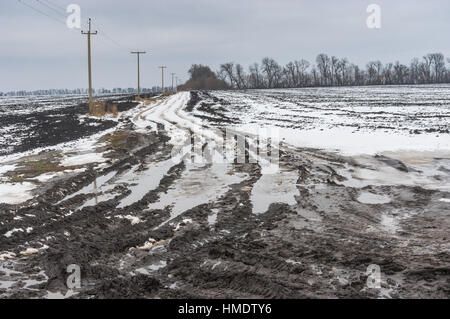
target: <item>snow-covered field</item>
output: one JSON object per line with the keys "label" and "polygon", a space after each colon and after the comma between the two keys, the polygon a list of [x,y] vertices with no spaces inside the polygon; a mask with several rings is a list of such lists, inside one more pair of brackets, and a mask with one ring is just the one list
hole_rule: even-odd
{"label": "snow-covered field", "polygon": [[[355,157],[355,161],[368,168],[355,171],[341,170],[341,174],[347,176],[346,186],[383,185],[419,185],[426,188],[446,190],[450,189],[449,177],[447,172],[450,168],[450,85],[429,86],[316,88],[272,90],[226,91],[199,93],[202,99],[190,110],[186,109],[190,94],[185,93],[122,113],[121,118],[130,118],[138,132],[157,131],[157,124],[165,126],[173,146],[184,143],[192,131],[203,142],[223,143],[223,136],[211,128],[225,128],[245,134],[255,134],[262,128],[271,128],[274,135],[270,138],[288,148],[315,148]],[[4,165],[0,167],[0,176],[10,171],[15,160],[25,155],[31,155],[44,150],[55,150],[62,151],[61,165],[65,167],[78,166],[104,162],[103,155],[95,152],[94,146],[99,137],[120,127],[99,127],[97,133],[88,137],[46,147],[38,147],[25,153],[18,153],[0,157]],[[50,111],[65,110],[75,103],[79,97],[2,98],[3,105],[0,109],[0,119],[10,116],[26,121],[28,116],[34,121],[39,120],[36,114]],[[387,166],[380,166],[381,161],[373,160],[372,155],[388,156],[408,165],[413,171],[402,172]],[[32,143],[29,136],[9,136],[6,132],[12,127],[20,131],[16,124],[0,127],[0,144],[14,145],[13,140],[20,144],[25,139]],[[14,183],[2,184],[3,202],[16,203],[17,191],[20,187]],[[79,122],[79,128],[83,129],[85,122],[95,120],[75,113],[71,115]],[[28,193],[32,185],[27,183],[23,185],[23,200],[29,199]],[[64,117],[66,110],[55,114],[46,114],[46,119],[56,116]],[[31,134],[44,134],[46,129],[42,127]],[[37,126],[30,122],[30,127]],[[24,129],[25,135],[30,133]],[[40,180],[49,178],[43,176]]]}
{"label": "snow-covered field", "polygon": [[[437,86],[395,86],[373,87],[312,88],[277,90],[259,90],[240,92],[214,92],[214,96],[219,100],[210,107],[217,111],[216,118],[227,117],[236,129],[250,133],[260,126],[278,127],[281,141],[297,147],[309,147],[330,150],[336,150],[347,155],[374,154],[385,151],[413,150],[418,151],[450,151],[450,85],[439,85]],[[205,117],[205,113],[197,109],[194,114]]]}
{"label": "snow-covered field", "polygon": [[[83,95],[71,95],[67,96],[50,96],[0,97],[0,156],[36,149],[42,147],[54,146],[60,143],[69,142],[75,139],[88,136],[114,126],[113,123],[103,120],[88,118],[83,116],[86,112],[86,106],[80,105],[87,102],[87,96]],[[125,95],[101,95],[96,99],[105,100],[119,100],[125,98]]]}
{"label": "snow-covered field", "polygon": [[[313,148],[353,157],[356,162],[367,168],[340,172],[348,177],[347,186],[362,187],[373,184],[382,185],[415,185],[430,189],[450,190],[450,100],[450,85],[437,85],[433,86],[393,86],[371,87],[314,88],[275,90],[263,90],[211,92],[202,96],[203,101],[191,112],[210,126],[225,126],[239,132],[253,134],[262,127],[271,128],[274,133],[272,139],[291,149],[306,148]],[[372,156],[385,156],[405,164],[410,168],[402,172],[378,160],[374,160]]]}
{"label": "snow-covered field", "polygon": [[[153,298],[233,296],[237,298],[276,297],[438,297],[445,294],[447,282],[443,270],[447,265],[444,251],[448,251],[448,208],[450,185],[450,149],[448,145],[449,86],[429,87],[391,87],[205,92],[183,92],[146,101],[117,115],[115,126],[87,137],[0,158],[0,223],[0,296],[68,297],[64,275],[67,260],[81,265],[90,284],[77,291],[76,297],[142,296],[140,282],[157,280],[158,285],[150,289]],[[253,147],[257,141],[255,131],[272,126],[271,153],[279,156],[275,172]],[[384,276],[382,290],[366,290],[364,272],[369,264],[381,265]],[[220,148],[235,149],[236,140],[247,135],[243,153],[255,162],[240,163],[234,153],[221,159]],[[181,146],[190,156],[179,158],[173,149]],[[235,135],[229,140],[223,129],[228,129]]]}

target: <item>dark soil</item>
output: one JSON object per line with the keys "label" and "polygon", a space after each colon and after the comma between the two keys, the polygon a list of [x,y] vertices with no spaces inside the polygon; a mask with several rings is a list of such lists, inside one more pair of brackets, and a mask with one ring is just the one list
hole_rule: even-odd
{"label": "dark soil", "polygon": [[[404,298],[448,298],[450,294],[450,254],[448,250],[449,213],[436,199],[446,194],[417,187],[395,186],[368,186],[364,190],[388,195],[393,199],[389,204],[367,205],[356,201],[359,190],[339,184],[345,178],[336,173],[336,168],[354,164],[351,159],[312,150],[281,151],[280,166],[299,171],[297,205],[272,204],[266,213],[259,215],[252,214],[251,190],[262,174],[259,164],[233,164],[233,171],[247,174],[248,178],[233,186],[219,199],[185,211],[170,223],[154,228],[169,218],[171,208],[148,210],[148,204],[155,202],[172,187],[186,169],[184,164],[174,165],[160,182],[159,186],[133,205],[122,209],[117,208],[118,203],[128,192],[126,187],[118,186],[119,196],[95,206],[76,210],[91,194],[78,196],[59,203],[66,196],[93,182],[95,178],[113,171],[121,172],[149,160],[155,162],[169,159],[168,136],[164,130],[148,134],[135,133],[131,124],[124,132],[125,143],[109,146],[111,161],[109,166],[97,172],[92,165],[86,172],[57,181],[30,201],[21,205],[0,205],[0,252],[13,252],[19,257],[0,261],[0,282],[13,282],[9,288],[0,288],[0,296],[7,298],[43,298],[49,291],[66,293],[67,265],[75,264],[81,267],[82,286],[72,298],[377,298],[381,297]],[[397,210],[407,212],[410,217],[398,220],[402,229],[395,233],[388,232],[380,224],[383,215]],[[382,289],[367,288],[367,266],[378,264],[382,272]],[[201,93],[192,92],[192,108],[201,107]],[[378,158],[400,170],[405,170],[404,164]],[[39,253],[26,256],[19,254],[31,247],[39,249]],[[121,217],[128,215],[139,217],[143,222],[136,224]],[[30,232],[15,232],[9,237],[2,236],[9,230],[30,228]],[[218,215],[214,225],[208,224],[208,217],[215,211]],[[151,238],[153,245],[144,247]]]}
{"label": "dark soil", "polygon": [[[35,112],[28,114],[22,114],[0,113],[0,126],[4,127],[14,125],[14,128],[7,133],[10,135],[2,144],[0,141],[0,156],[5,155],[33,150],[34,149],[52,146],[86,137],[117,126],[117,122],[109,120],[92,118],[84,118],[81,122],[79,116],[88,114],[88,106],[85,102],[80,104],[75,99],[71,105],[53,110],[39,111],[40,105],[34,105]],[[126,111],[138,105],[128,97],[118,99],[118,107],[119,111]],[[23,105],[17,105],[16,107],[23,107]]]}

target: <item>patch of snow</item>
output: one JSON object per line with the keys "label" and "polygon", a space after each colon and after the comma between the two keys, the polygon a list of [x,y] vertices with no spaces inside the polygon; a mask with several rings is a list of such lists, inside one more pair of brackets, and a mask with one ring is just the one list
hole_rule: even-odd
{"label": "patch of snow", "polygon": [[388,214],[383,214],[381,218],[381,222],[380,223],[383,229],[386,231],[390,233],[395,233],[399,230],[398,219],[393,216],[387,215]]}
{"label": "patch of snow", "polygon": [[83,154],[67,157],[64,158],[61,162],[61,166],[76,166],[93,163],[100,163],[106,161],[106,159],[104,158],[102,153],[86,153],[88,154]]}
{"label": "patch of snow", "polygon": [[115,216],[120,219],[126,219],[130,221],[132,225],[135,225],[140,223],[143,221],[138,217],[130,215],[128,215],[124,216],[120,215]]}
{"label": "patch of snow", "polygon": [[2,174],[6,173],[10,171],[14,171],[15,170],[17,165],[15,164],[11,165],[6,165],[0,166],[0,175],[4,175]]}
{"label": "patch of snow", "polygon": [[79,293],[72,290],[69,290],[64,294],[60,292],[55,292],[47,291],[47,295],[43,298],[45,299],[56,300],[66,299],[69,298],[78,294]]}
{"label": "patch of snow", "polygon": [[209,226],[213,226],[215,225],[217,220],[217,216],[219,211],[218,209],[212,209],[212,214],[208,215],[208,222]]}
{"label": "patch of snow", "polygon": [[15,255],[17,254],[10,252],[4,252],[0,254],[0,261],[3,261],[7,259],[12,259],[17,256]]}
{"label": "patch of snow", "polygon": [[286,259],[285,262],[293,265],[299,265],[302,263],[291,259]]}
{"label": "patch of snow", "polygon": [[[433,134],[421,134],[417,135],[403,134],[393,134],[392,132],[376,131],[362,131],[354,132],[354,129],[345,127],[333,128],[321,128],[305,130],[279,127],[273,127],[273,129],[277,129],[279,133],[278,142],[301,148],[313,148],[334,151],[350,156],[364,154],[373,155],[387,151],[397,151],[418,150],[422,151],[445,150],[450,150],[450,139],[444,134],[437,136]],[[255,123],[236,127],[237,131],[250,132],[255,131]]]}
{"label": "patch of snow", "polygon": [[4,236],[8,238],[12,236],[14,233],[19,232],[24,232],[23,229],[19,228],[13,228],[15,229],[11,230],[4,234]]}
{"label": "patch of snow", "polygon": [[58,176],[60,176],[63,174],[61,173],[45,173],[47,174],[42,174],[34,178],[35,179],[42,183],[44,183]]}
{"label": "patch of snow", "polygon": [[163,260],[155,264],[154,264],[144,267],[138,269],[135,271],[141,274],[148,275],[152,273],[153,272],[158,271],[158,270],[166,267],[167,266],[167,262]]}
{"label": "patch of snow", "polygon": [[28,248],[24,251],[21,251],[20,254],[26,256],[36,254],[40,251],[39,250],[34,248]]}
{"label": "patch of snow", "polygon": [[24,202],[32,198],[30,193],[35,187],[33,184],[26,182],[22,183],[16,183],[12,184],[10,183],[0,184],[0,203],[13,204],[19,204]]}
{"label": "patch of snow", "polygon": [[173,230],[175,232],[181,229],[182,225],[180,224],[192,224],[192,219],[184,219],[183,221],[177,224]]}

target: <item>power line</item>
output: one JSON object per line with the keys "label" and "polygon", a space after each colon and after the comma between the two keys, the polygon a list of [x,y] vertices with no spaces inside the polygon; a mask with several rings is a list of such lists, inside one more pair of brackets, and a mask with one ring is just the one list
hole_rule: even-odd
{"label": "power line", "polygon": [[56,9],[53,7],[49,5],[41,0],[35,0],[35,1],[51,10],[64,17],[66,17],[66,13],[65,12],[63,13],[58,9]]}
{"label": "power line", "polygon": [[58,4],[56,4],[49,0],[40,0],[43,1],[56,8],[63,12],[65,14],[66,12],[66,8],[63,7]]}
{"label": "power line", "polygon": [[[124,47],[117,41],[110,36],[104,31],[100,29],[99,31],[98,29],[98,35],[103,38],[109,41],[109,44],[111,44],[111,43],[118,47],[122,49],[124,49]],[[108,42],[103,41],[103,42],[108,43]]]}
{"label": "power line", "polygon": [[27,7],[38,13],[56,21],[65,25],[67,24],[65,22],[60,20],[60,19],[54,17],[40,10],[21,0],[17,0],[18,2]]}
{"label": "power line", "polygon": [[108,40],[114,44],[118,47],[124,49],[124,47],[118,42],[104,32],[105,31],[99,30],[99,35],[104,37],[104,38]]}
{"label": "power line", "polygon": [[[35,0],[37,4],[39,4],[46,8],[51,10],[60,16],[66,18],[66,13],[62,7],[48,0]],[[27,3],[22,0],[16,0],[20,3],[26,6],[36,12],[58,22],[66,25],[66,22],[59,19]],[[108,41],[102,41],[100,38],[100,41],[109,44],[114,44],[117,48],[125,49],[121,43],[110,36],[103,30],[99,30],[99,36],[107,40]]]}
{"label": "power line", "polygon": [[98,29],[99,36],[102,37],[107,40],[111,43],[118,47],[118,48],[125,49],[123,45],[119,42],[117,41],[109,35],[104,31],[100,29],[99,31]]}

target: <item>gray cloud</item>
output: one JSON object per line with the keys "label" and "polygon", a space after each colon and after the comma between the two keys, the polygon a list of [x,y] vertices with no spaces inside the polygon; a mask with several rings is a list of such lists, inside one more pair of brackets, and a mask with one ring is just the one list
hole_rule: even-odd
{"label": "gray cloud", "polygon": [[[83,22],[89,16],[93,17],[95,28],[105,32],[119,42],[120,47],[103,37],[95,37],[93,47],[94,61],[94,87],[135,86],[135,57],[128,54],[131,49],[143,49],[150,53],[142,59],[142,83],[148,88],[160,82],[159,65],[167,65],[170,72],[175,72],[187,80],[186,71],[193,62],[207,64],[216,69],[221,62],[234,61],[247,65],[260,60],[265,56],[270,56],[284,64],[291,60],[303,58],[313,61],[318,53],[323,52],[338,56],[344,56],[361,65],[370,60],[379,59],[384,62],[396,60],[407,62],[413,57],[436,51],[450,55],[450,43],[445,41],[450,30],[450,3],[445,0],[424,1],[418,0],[377,1],[355,0],[336,1],[250,0],[231,1],[217,0],[170,0],[166,1],[118,0],[73,0],[82,7]],[[0,2],[0,73],[0,91],[60,87],[86,87],[86,40],[78,30],[69,30],[65,26],[35,12],[14,0],[5,0]],[[366,26],[366,6],[371,3],[379,3],[382,9],[382,29],[369,31]],[[22,0],[36,7],[46,9],[35,0]],[[64,7],[70,3],[65,0],[50,0]]]}

